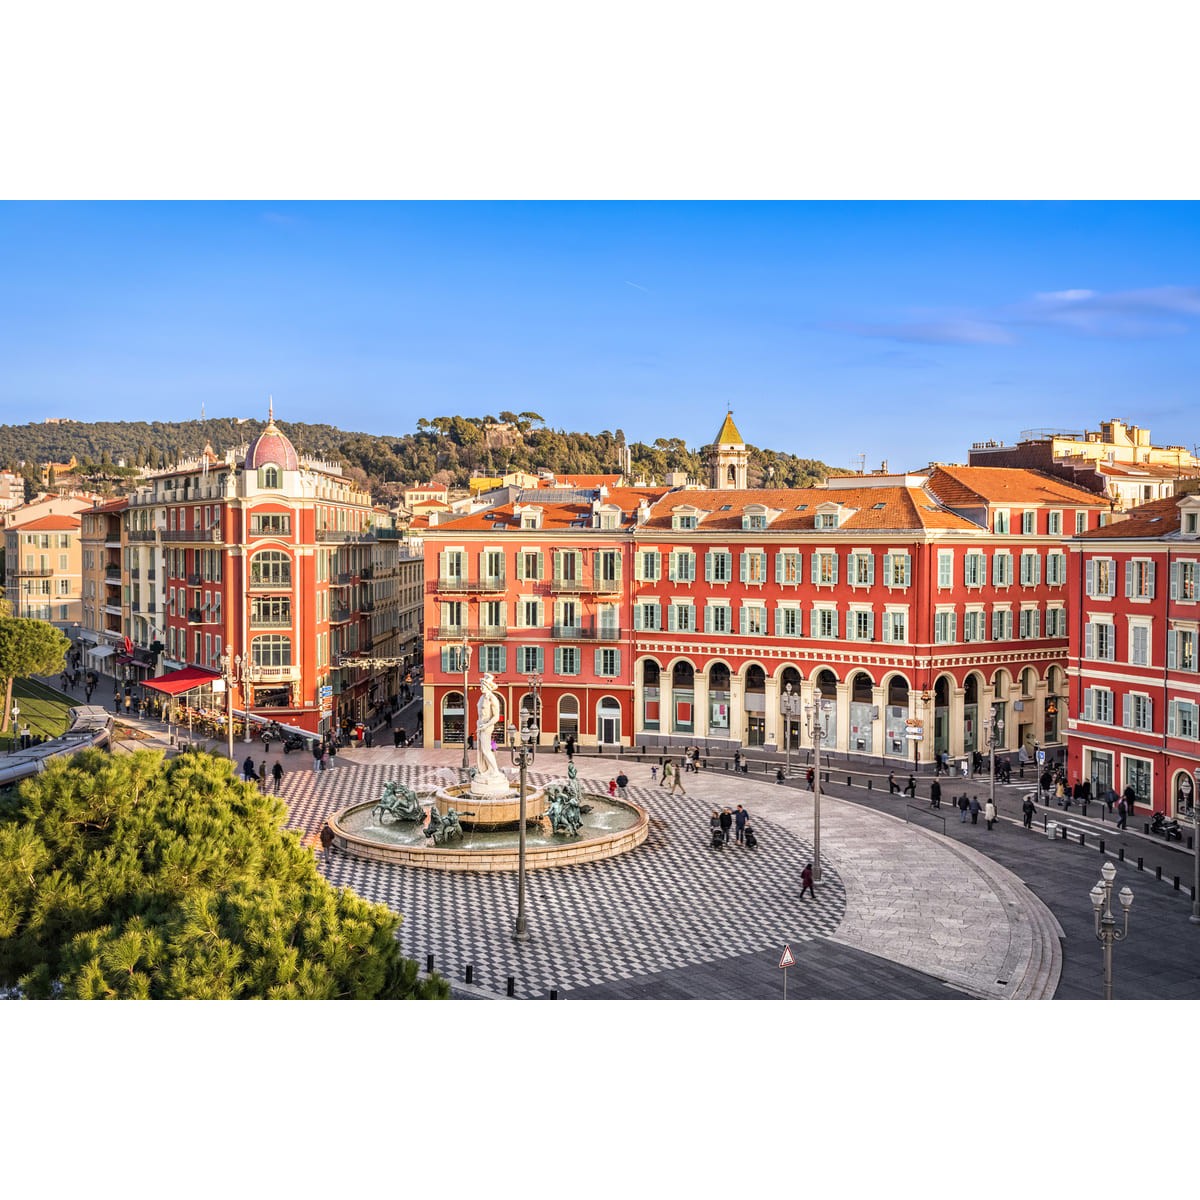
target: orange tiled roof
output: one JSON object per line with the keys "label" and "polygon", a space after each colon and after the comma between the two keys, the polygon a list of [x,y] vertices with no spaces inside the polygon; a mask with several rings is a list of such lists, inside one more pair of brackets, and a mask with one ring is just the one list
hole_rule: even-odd
{"label": "orange tiled roof", "polygon": [[10,527],[12,529],[20,532],[51,530],[78,529],[81,523],[80,517],[70,514],[52,514]]}
{"label": "orange tiled roof", "polygon": [[689,505],[706,513],[697,529],[707,532],[742,531],[745,509],[758,504],[777,514],[768,523],[767,532],[795,532],[814,531],[817,511],[822,505],[839,504],[846,510],[838,529],[818,532],[889,530],[957,530],[978,532],[980,526],[937,505],[919,488],[891,487],[721,490],[691,489],[670,492],[654,505],[643,528],[671,531],[674,509]]}
{"label": "orange tiled roof", "polygon": [[[557,501],[537,502],[535,492],[529,492],[529,499],[516,503],[510,502],[448,520],[440,520],[435,529],[457,532],[480,531],[513,532],[519,528],[519,519],[514,512],[515,507],[540,509],[541,523],[538,532],[578,529],[597,533],[608,532],[592,528],[593,507],[590,501]],[[627,522],[631,522],[643,497],[652,503],[668,491],[663,488],[617,488],[610,492],[603,503],[619,506]]]}
{"label": "orange tiled roof", "polygon": [[1199,472],[1194,468],[1163,464],[1110,462],[1102,460],[1094,464],[1097,471],[1103,475],[1127,477],[1133,479],[1144,477],[1159,479],[1184,478],[1194,478]]}
{"label": "orange tiled roof", "polygon": [[993,504],[1106,506],[1106,498],[1030,469],[1020,468],[953,466],[938,465],[930,474],[926,490],[945,504],[954,507],[976,506],[984,503]]}
{"label": "orange tiled roof", "polygon": [[1122,517],[1105,526],[1076,535],[1073,540],[1108,540],[1116,538],[1158,538],[1178,531],[1180,526],[1179,501],[1177,497],[1168,497],[1147,503],[1130,510]]}
{"label": "orange tiled roof", "polygon": [[562,487],[595,488],[605,486],[611,489],[617,486],[623,478],[621,474],[578,474],[566,473],[561,475],[555,475],[553,481],[547,480],[539,480],[538,488],[558,488]]}

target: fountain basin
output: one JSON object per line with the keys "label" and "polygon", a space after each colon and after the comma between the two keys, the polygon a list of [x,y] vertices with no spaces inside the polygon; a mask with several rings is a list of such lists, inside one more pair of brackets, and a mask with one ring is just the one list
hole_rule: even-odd
{"label": "fountain basin", "polygon": [[[335,848],[358,858],[436,870],[474,872],[515,871],[518,867],[518,831],[477,827],[464,817],[464,838],[438,847],[427,841],[416,822],[381,824],[371,818],[374,800],[350,806],[329,819]],[[605,859],[630,851],[647,839],[648,823],[647,811],[630,802],[588,795],[584,802],[594,806],[577,836],[555,835],[528,827],[526,838],[526,870],[537,870]],[[454,796],[454,806],[466,808],[473,799],[468,795]],[[438,806],[445,812],[444,800]]]}
{"label": "fountain basin", "polygon": [[[520,797],[518,789],[509,789],[504,792],[479,794],[469,785],[456,785],[437,789],[434,797],[443,813],[451,806],[461,813],[468,812],[473,813],[472,818],[462,817],[464,828],[471,827],[488,829],[508,826],[517,827],[520,815]],[[538,819],[545,814],[547,807],[544,787],[526,789],[526,820]]]}

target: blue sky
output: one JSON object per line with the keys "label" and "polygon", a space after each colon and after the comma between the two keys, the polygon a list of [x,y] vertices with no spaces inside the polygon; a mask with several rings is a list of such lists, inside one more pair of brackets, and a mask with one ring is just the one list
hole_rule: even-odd
{"label": "blue sky", "polygon": [[1200,208],[1185,203],[236,203],[0,204],[0,420],[186,418],[208,415],[260,416],[271,393],[280,417],[378,433],[410,432],[419,417],[532,410],[565,429],[621,429],[634,441],[675,435],[696,446],[712,438],[729,404],[747,440],[847,467],[864,453],[868,466],[917,467],[933,459],[964,462],[970,442],[1040,427],[1089,428],[1112,416],[1150,427],[1156,443],[1200,443],[1193,402],[1200,373]]}

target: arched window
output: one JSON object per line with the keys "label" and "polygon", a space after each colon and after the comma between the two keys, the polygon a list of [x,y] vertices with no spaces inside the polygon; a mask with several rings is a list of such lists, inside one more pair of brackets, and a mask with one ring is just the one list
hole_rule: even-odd
{"label": "arched window", "polygon": [[291,637],[274,634],[254,637],[251,643],[251,660],[253,665],[259,667],[292,666],[292,648]]}
{"label": "arched window", "polygon": [[259,486],[268,489],[278,489],[282,487],[282,472],[276,464],[267,464],[259,468]]}
{"label": "arched window", "polygon": [[290,557],[285,553],[277,550],[265,550],[252,556],[250,562],[250,587],[290,587],[292,582]]}

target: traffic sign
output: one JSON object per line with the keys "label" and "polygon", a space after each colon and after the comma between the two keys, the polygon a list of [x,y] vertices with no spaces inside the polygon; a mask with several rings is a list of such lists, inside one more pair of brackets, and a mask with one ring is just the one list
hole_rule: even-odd
{"label": "traffic sign", "polygon": [[785,969],[789,967],[795,966],[795,960],[789,945],[785,945],[778,967]]}
{"label": "traffic sign", "polygon": [[1044,765],[1046,753],[1044,749],[1039,748],[1036,753],[1037,761],[1039,765]]}
{"label": "traffic sign", "polygon": [[906,729],[906,736],[908,740],[917,741],[923,740],[923,731],[919,729]]}

